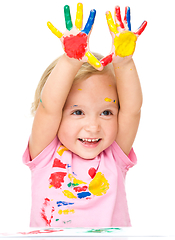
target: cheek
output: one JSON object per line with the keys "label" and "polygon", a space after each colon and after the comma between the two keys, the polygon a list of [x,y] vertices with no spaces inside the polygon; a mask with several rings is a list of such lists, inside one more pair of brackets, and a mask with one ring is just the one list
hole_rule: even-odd
{"label": "cheek", "polygon": [[116,120],[110,121],[108,123],[108,121],[105,123],[103,127],[106,134],[108,136],[111,138],[115,139],[117,134],[117,119],[114,119]]}
{"label": "cheek", "polygon": [[68,119],[64,118],[66,119],[63,118],[60,125],[58,132],[58,138],[61,140],[66,139],[67,142],[71,137],[73,137],[75,135],[77,127],[76,124],[76,122],[71,119]]}

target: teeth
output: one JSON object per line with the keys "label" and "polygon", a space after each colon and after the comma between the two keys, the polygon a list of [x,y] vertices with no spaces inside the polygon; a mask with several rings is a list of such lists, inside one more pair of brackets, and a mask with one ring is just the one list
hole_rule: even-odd
{"label": "teeth", "polygon": [[81,139],[82,141],[93,142],[100,140],[98,139]]}

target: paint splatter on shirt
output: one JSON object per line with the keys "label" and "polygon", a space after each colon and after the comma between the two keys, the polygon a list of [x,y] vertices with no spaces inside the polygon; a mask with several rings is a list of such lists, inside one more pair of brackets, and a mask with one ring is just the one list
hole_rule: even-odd
{"label": "paint splatter on shirt", "polygon": [[29,149],[28,146],[23,156],[23,162],[32,170],[32,197],[31,220],[30,226],[33,227],[104,227],[117,227],[115,226],[126,227],[131,226],[126,197],[124,180],[128,169],[136,164],[136,157],[133,148],[128,156],[126,156],[115,142],[108,148],[101,153],[96,158],[89,160],[85,160],[74,154],[61,144],[57,137],[35,158],[31,162],[30,159]]}

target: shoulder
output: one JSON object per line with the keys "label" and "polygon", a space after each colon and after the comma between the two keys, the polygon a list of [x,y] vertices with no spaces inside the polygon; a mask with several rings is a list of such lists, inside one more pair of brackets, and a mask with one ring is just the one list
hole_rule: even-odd
{"label": "shoulder", "polygon": [[29,142],[26,149],[22,157],[23,163],[28,166],[32,171],[34,168],[39,166],[41,168],[47,165],[48,163],[52,158],[54,154],[57,150],[61,144],[57,136],[56,136],[50,144],[37,156],[32,160],[31,159],[29,148]]}
{"label": "shoulder", "polygon": [[124,153],[117,143],[118,142],[114,141],[109,148],[116,162],[119,166],[119,167],[123,168],[127,170],[132,167],[137,163],[137,158],[135,153],[132,147],[131,152],[130,150],[130,154],[129,152],[128,156]]}

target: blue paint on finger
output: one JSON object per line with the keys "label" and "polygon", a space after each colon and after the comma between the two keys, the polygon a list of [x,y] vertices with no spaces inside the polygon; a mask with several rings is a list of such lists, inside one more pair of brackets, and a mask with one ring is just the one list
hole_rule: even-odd
{"label": "blue paint on finger", "polygon": [[92,26],[93,26],[96,14],[96,10],[94,9],[90,11],[90,14],[87,22],[85,26],[85,28],[80,32],[86,33],[88,35],[91,30]]}
{"label": "blue paint on finger", "polygon": [[131,31],[131,22],[130,11],[130,7],[127,8],[127,13],[126,18],[129,31]]}

